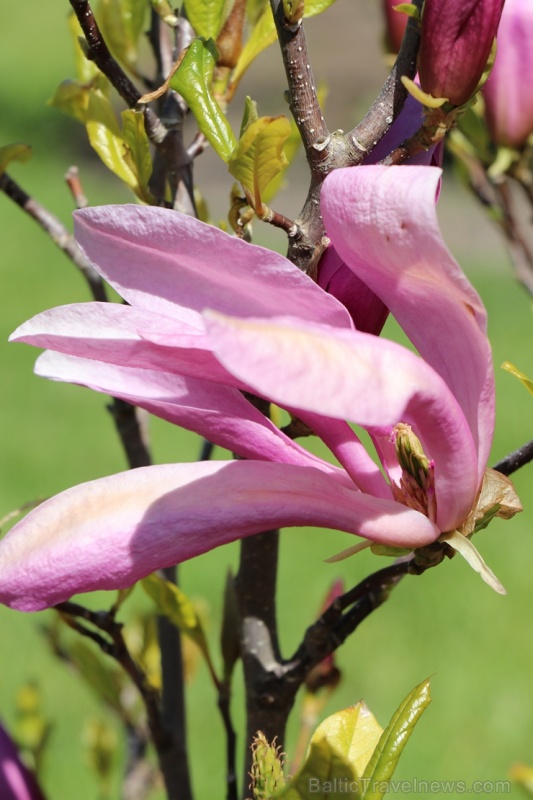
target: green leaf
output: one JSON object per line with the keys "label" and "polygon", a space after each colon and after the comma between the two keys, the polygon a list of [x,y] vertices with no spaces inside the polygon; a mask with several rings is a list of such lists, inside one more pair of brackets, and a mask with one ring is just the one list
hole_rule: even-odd
{"label": "green leaf", "polygon": [[185,593],[176,585],[154,573],[141,581],[142,587],[156,604],[161,614],[165,616],[186,635],[194,641],[206,659],[209,668],[214,681],[218,683],[213,666],[206,637],[201,622],[193,605]]}
{"label": "green leaf", "polygon": [[[250,36],[243,49],[231,77],[231,84],[235,85],[239,83],[245,72],[260,53],[276,41],[277,37],[275,25],[270,5],[267,3],[254,26]],[[326,10],[336,0],[305,0],[304,18],[315,16]]]}
{"label": "green leaf", "polygon": [[262,198],[263,190],[274,177],[287,166],[287,160],[283,152],[283,146],[291,131],[290,123],[286,117],[262,117],[249,125],[239,142],[228,163],[229,172],[241,182],[248,201],[257,214],[261,213],[263,203]]}
{"label": "green leaf", "polygon": [[362,797],[358,789],[358,780],[354,769],[332,746],[325,734],[321,733],[312,738],[305,763],[297,774],[283,790],[275,795],[276,799],[289,800],[345,800],[349,791],[349,797],[357,800]]}
{"label": "green leaf", "polygon": [[22,143],[16,143],[0,147],[0,175],[4,172],[7,167],[12,161],[25,162],[29,160],[32,154],[32,150],[30,146]]}
{"label": "green leaf", "polygon": [[240,55],[231,77],[231,84],[235,85],[239,83],[245,72],[261,52],[276,41],[276,31],[272,13],[269,5],[267,5],[254,27],[251,34]]}
{"label": "green leaf", "polygon": [[81,27],[73,11],[68,14],[68,27],[73,43],[77,78],[82,84],[89,83],[98,75],[102,75],[95,63],[87,58],[79,40],[85,41]]}
{"label": "green leaf", "polygon": [[242,138],[247,129],[255,122],[259,119],[257,107],[257,103],[248,96],[245,98],[245,104],[239,137]]}
{"label": "green leaf", "polygon": [[324,733],[330,745],[344,759],[351,764],[357,774],[362,775],[381,737],[383,730],[371,712],[362,700],[355,705],[347,708],[330,716],[320,724],[313,735],[311,742]]}
{"label": "green leaf", "polygon": [[445,542],[463,557],[475,572],[477,572],[481,577],[493,590],[500,594],[505,595],[506,591],[502,584],[488,566],[475,546],[468,538],[458,531],[453,531],[440,535],[439,541]]}
{"label": "green leaf", "polygon": [[112,53],[125,67],[133,68],[138,58],[138,41],[143,29],[147,5],[145,0],[100,0],[97,17],[103,35]]}
{"label": "green leaf", "polygon": [[48,101],[48,105],[52,106],[68,116],[70,116],[85,124],[87,117],[87,113],[91,91],[90,86],[82,84],[80,82],[66,79],[62,82],[56,90],[52,98]]}
{"label": "green leaf", "polygon": [[111,666],[111,662],[98,655],[92,648],[80,640],[75,640],[68,648],[69,657],[88,684],[96,693],[102,699],[122,716],[123,710],[120,699],[124,685],[123,673],[116,668]]}
{"label": "green leaf", "polygon": [[99,90],[90,92],[87,111],[86,127],[90,143],[106,166],[133,190],[137,185],[137,177],[125,160],[124,141],[114,112],[109,99]]}
{"label": "green leaf", "polygon": [[429,678],[410,692],[393,716],[388,726],[384,731],[370,760],[362,776],[367,788],[363,796],[364,800],[381,800],[387,790],[387,784],[394,772],[402,752],[414,728],[430,701]]}
{"label": "green leaf", "polygon": [[506,361],[501,365],[503,369],[509,372],[513,375],[520,380],[527,390],[533,395],[533,380],[529,378],[526,374],[517,369],[512,363]]}
{"label": "green leaf", "polygon": [[216,38],[222,27],[225,0],[184,0],[184,4],[187,17],[196,34],[201,37],[217,39]]}
{"label": "green leaf", "polygon": [[191,44],[179,68],[170,81],[171,88],[180,93],[191,109],[195,117],[199,128],[222,159],[227,162],[236,145],[236,141],[226,118],[211,91],[213,73],[217,58],[216,48],[212,40],[195,39]]}
{"label": "green leaf", "polygon": [[140,199],[147,203],[155,202],[148,187],[153,168],[148,137],[145,130],[143,112],[129,109],[121,113],[123,124],[122,135],[124,142],[124,160],[129,166],[137,178],[137,185],[134,190]]}

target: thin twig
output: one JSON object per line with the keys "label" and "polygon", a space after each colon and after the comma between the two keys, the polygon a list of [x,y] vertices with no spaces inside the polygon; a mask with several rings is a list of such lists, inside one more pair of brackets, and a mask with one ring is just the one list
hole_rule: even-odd
{"label": "thin twig", "polygon": [[[135,107],[141,97],[141,93],[124,72],[111,54],[96,22],[92,9],[88,0],[69,0],[86,39],[88,50],[88,55],[108,79],[130,108]],[[160,145],[164,140],[167,132],[165,127],[151,108],[143,107],[146,132],[150,140],[156,145]]]}
{"label": "thin twig", "polygon": [[129,652],[122,634],[122,624],[117,622],[109,612],[94,612],[76,603],[68,601],[53,607],[59,612],[72,618],[84,620],[109,637],[107,638],[77,621],[73,626],[83,635],[91,639],[107,654],[114,658],[129,676],[141,695],[147,714],[147,720],[157,753],[161,756],[169,746],[170,738],[164,727],[159,707],[159,699],[158,692],[147,683],[146,676],[133,659]]}
{"label": "thin twig", "polygon": [[533,439],[505,457],[496,464],[494,465],[493,469],[507,476],[510,475],[533,460]]}
{"label": "thin twig", "polygon": [[22,209],[47,233],[52,240],[68,257],[82,274],[86,281],[95,300],[100,301],[107,301],[103,281],[79,249],[73,237],[58,218],[23,190],[5,171],[0,177],[0,189],[14,202]]}
{"label": "thin twig", "polygon": [[65,180],[73,198],[76,208],[79,209],[87,207],[88,201],[83,190],[77,166],[71,166],[67,171],[65,175]]}

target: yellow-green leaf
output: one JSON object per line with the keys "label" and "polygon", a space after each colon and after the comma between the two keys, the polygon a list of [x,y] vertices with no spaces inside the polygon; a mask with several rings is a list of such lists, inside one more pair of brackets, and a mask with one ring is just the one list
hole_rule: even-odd
{"label": "yellow-green leaf", "polygon": [[[261,52],[275,42],[277,37],[275,25],[270,5],[266,4],[253,28],[251,34],[242,51],[231,77],[231,84],[235,85],[239,83],[242,77],[251,64]],[[333,4],[334,0],[305,0],[304,18],[320,14]]]}
{"label": "yellow-green leaf", "polygon": [[138,41],[143,29],[147,5],[145,0],[100,0],[97,17],[104,38],[114,56],[125,66],[131,68],[135,65],[138,57]]}
{"label": "yellow-green leaf", "polygon": [[509,777],[523,789],[527,796],[533,797],[533,767],[522,764],[514,764],[509,771]]}
{"label": "yellow-green leaf", "polygon": [[133,190],[137,185],[137,179],[131,168],[125,161],[125,154],[124,143],[116,116],[109,100],[100,90],[90,92],[87,112],[86,127],[90,143],[106,166]]}
{"label": "yellow-green leaf", "polygon": [[354,769],[332,746],[325,734],[314,735],[304,764],[297,774],[275,797],[284,800],[344,800],[348,796],[354,800],[361,798],[357,776]]}
{"label": "yellow-green leaf", "polygon": [[[70,644],[68,650],[69,656],[87,683],[97,694],[104,701],[122,715],[122,707],[120,699],[124,683],[123,673],[111,664],[113,663],[98,654],[89,646],[79,639]],[[64,620],[68,623],[68,619]]]}
{"label": "yellow-green leaf", "polygon": [[153,203],[153,198],[148,187],[153,167],[150,151],[149,140],[145,130],[143,112],[129,109],[122,112],[122,118],[123,124],[122,135],[124,142],[124,159],[136,176],[138,183],[134,190],[140,199],[147,203]]}
{"label": "yellow-green leaf", "polygon": [[184,592],[177,586],[154,573],[141,581],[142,587],[156,604],[160,612],[165,616],[185,634],[191,638],[200,648],[204,654],[208,654],[208,645],[201,622],[192,603]]}
{"label": "yellow-green leaf", "polygon": [[181,94],[193,112],[199,128],[222,159],[227,162],[236,145],[236,141],[226,118],[212,93],[211,88],[213,73],[217,58],[216,48],[212,40],[195,39],[191,44],[179,68],[170,81],[171,88]]}
{"label": "yellow-green leaf", "polygon": [[29,160],[32,154],[32,150],[30,146],[22,143],[16,143],[0,147],[0,175],[4,172],[8,165],[13,161],[25,162]]}
{"label": "yellow-green leaf", "polygon": [[248,201],[255,211],[260,215],[263,203],[262,198],[263,190],[274,177],[287,166],[287,160],[283,150],[283,146],[291,131],[290,123],[286,117],[261,117],[254,122],[246,129],[230,159],[228,165],[229,172],[241,182]]}
{"label": "yellow-green leaf", "polygon": [[325,735],[331,747],[354,768],[357,775],[361,776],[364,772],[371,757],[381,737],[383,730],[371,712],[362,700],[355,705],[347,708],[330,716],[319,725],[312,737],[311,743],[318,737]]}
{"label": "yellow-green leaf", "polygon": [[512,363],[506,361],[501,365],[503,369],[509,372],[513,375],[520,380],[527,390],[533,395],[533,380],[529,378],[526,374],[517,369]]}
{"label": "yellow-green leaf", "polygon": [[184,0],[184,4],[187,17],[196,34],[201,37],[217,39],[216,38],[222,27],[225,0]]}
{"label": "yellow-green leaf", "polygon": [[429,678],[410,692],[393,716],[388,726],[384,731],[370,760],[362,776],[365,782],[364,800],[380,800],[386,792],[386,785],[392,776],[402,752],[414,728],[430,701]]}
{"label": "yellow-green leaf", "polygon": [[53,96],[48,102],[49,105],[85,124],[87,117],[87,112],[91,90],[90,86],[80,83],[80,82],[66,79],[62,82],[56,90]]}

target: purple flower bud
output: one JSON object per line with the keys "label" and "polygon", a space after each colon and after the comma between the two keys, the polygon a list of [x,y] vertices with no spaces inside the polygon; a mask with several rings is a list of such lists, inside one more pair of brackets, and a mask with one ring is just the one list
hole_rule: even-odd
{"label": "purple flower bud", "polygon": [[505,0],[425,0],[422,18],[422,32],[418,63],[420,83],[423,90],[434,97],[443,97],[456,106],[464,104],[474,93],[487,63],[496,33]]}
{"label": "purple flower bud", "polygon": [[33,774],[24,765],[20,759],[15,745],[6,730],[0,724],[0,799],[5,800],[45,800]]}
{"label": "purple flower bud", "polygon": [[498,32],[496,58],[493,70],[483,90],[485,101],[487,123],[492,137],[496,144],[518,148],[522,147],[533,130],[533,0],[507,0]]}
{"label": "purple flower bud", "polygon": [[385,42],[387,50],[392,53],[398,53],[402,43],[403,37],[408,20],[407,14],[395,11],[394,7],[399,4],[402,0],[382,0],[383,9],[385,21]]}

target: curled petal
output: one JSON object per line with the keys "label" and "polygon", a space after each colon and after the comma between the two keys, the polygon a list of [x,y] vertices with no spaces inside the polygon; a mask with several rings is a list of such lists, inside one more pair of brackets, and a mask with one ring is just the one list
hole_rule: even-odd
{"label": "curled petal", "polygon": [[469,423],[479,454],[478,479],[480,483],[487,462],[494,428],[494,390],[491,352],[486,333],[486,312],[480,299],[442,241],[435,210],[434,200],[441,173],[437,168],[412,166],[392,167],[370,166],[363,168],[338,169],[329,175],[323,187],[321,205],[327,232],[343,260],[384,302],[423,357],[444,379],[457,399]]}
{"label": "curled petal", "polygon": [[75,211],[75,232],[77,241],[100,274],[134,307],[172,317],[180,307],[186,307],[200,312],[207,308],[238,316],[254,315],[260,317],[278,314],[300,315],[343,327],[352,327],[349,315],[340,303],[320,290],[313,281],[285,258],[267,249],[247,243],[220,230],[181,213],[161,208],[131,205],[109,206]]}
{"label": "curled petal", "polygon": [[236,389],[193,378],[187,378],[170,373],[113,366],[93,360],[73,357],[47,351],[38,358],[35,370],[38,375],[52,379],[81,385],[114,396],[138,406],[161,418],[199,434],[215,444],[224,447],[242,457],[313,466],[335,474],[342,480],[343,472],[308,452],[279,431],[271,421],[262,414]]}
{"label": "curled petal", "polygon": [[465,519],[473,504],[479,485],[476,473],[477,455],[468,425],[454,397],[440,376],[420,358],[399,345],[371,335],[353,331],[340,331],[323,326],[300,323],[294,320],[256,321],[226,318],[206,313],[208,328],[213,337],[215,353],[225,367],[265,396],[286,407],[305,410],[328,417],[347,420],[368,428],[391,426],[404,422],[411,424],[422,442],[426,455],[435,462],[435,481],[437,496],[437,523],[441,530],[450,530]]}
{"label": "curled petal", "polygon": [[157,569],[179,563],[225,543],[275,527],[312,525],[336,528],[381,542],[415,547],[434,541],[440,533],[426,517],[397,503],[371,497],[343,486],[329,475],[314,468],[264,462],[233,461],[155,466],[137,469],[74,487],[44,503],[10,531],[0,543],[0,602],[25,611],[37,610],[56,604],[79,592],[126,587]]}
{"label": "curled petal", "polygon": [[156,315],[124,305],[111,303],[81,303],[54,308],[39,314],[21,325],[10,337],[10,341],[19,341],[65,354],[121,366],[150,370],[160,370],[227,383],[231,383],[231,378],[212,355],[201,315],[183,308],[181,319]]}

